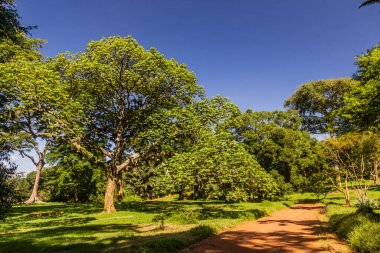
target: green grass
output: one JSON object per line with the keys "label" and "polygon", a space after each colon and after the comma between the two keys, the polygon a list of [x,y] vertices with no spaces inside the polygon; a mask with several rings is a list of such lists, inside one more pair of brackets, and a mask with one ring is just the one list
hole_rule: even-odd
{"label": "green grass", "polygon": [[[377,207],[373,212],[360,212],[357,207],[346,207],[343,195],[338,193],[328,194],[328,197],[322,201],[327,205],[327,214],[329,218],[329,226],[343,239],[357,252],[380,252],[380,211]],[[377,185],[376,187],[371,187],[368,193],[369,198],[378,201],[380,196],[380,189]],[[353,192],[351,194],[352,204],[354,204],[355,196]]]}
{"label": "green grass", "polygon": [[20,205],[14,207],[11,214],[4,222],[0,222],[0,252],[8,253],[17,252],[148,252],[174,252],[204,238],[208,237],[218,232],[231,228],[244,221],[257,219],[272,212],[293,204],[297,197],[284,201],[273,202],[229,204],[217,201],[176,201],[172,199],[165,199],[158,201],[134,202],[128,202],[118,206],[118,212],[110,214],[103,213],[100,206],[89,204],[49,203],[33,205]]}

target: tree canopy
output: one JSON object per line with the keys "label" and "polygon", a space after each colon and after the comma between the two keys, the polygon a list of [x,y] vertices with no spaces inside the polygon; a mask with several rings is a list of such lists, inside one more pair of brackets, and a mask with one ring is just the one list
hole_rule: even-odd
{"label": "tree canopy", "polygon": [[314,134],[336,134],[343,131],[346,131],[347,124],[342,117],[335,112],[345,104],[344,95],[354,86],[356,82],[349,78],[343,78],[341,79],[323,80],[306,83],[300,86],[294,94],[285,101],[284,105],[289,108],[298,110],[302,119],[302,128]]}
{"label": "tree canopy", "polygon": [[351,91],[344,95],[345,106],[340,110],[340,114],[350,122],[350,124],[354,126],[358,129],[367,129],[370,127],[378,127],[380,120],[380,76],[380,46],[378,45],[364,54],[357,57],[356,62],[358,69],[355,77],[358,81],[353,87]]}
{"label": "tree canopy", "polygon": [[[90,42],[83,53],[76,55],[61,55],[55,63],[61,74],[61,81],[65,91],[70,97],[72,105],[63,110],[64,117],[57,116],[56,121],[60,122],[58,129],[77,149],[94,158],[107,167],[107,185],[104,209],[108,212],[115,211],[113,198],[117,178],[121,176],[122,171],[127,169],[131,162],[141,156],[138,149],[136,137],[149,127],[146,122],[148,117],[165,109],[180,107],[193,102],[196,97],[202,94],[202,88],[196,84],[196,79],[193,73],[187,70],[186,66],[178,63],[174,60],[168,60],[155,49],[146,50],[131,37],[112,37]],[[77,109],[73,110],[73,104],[78,105]]]}

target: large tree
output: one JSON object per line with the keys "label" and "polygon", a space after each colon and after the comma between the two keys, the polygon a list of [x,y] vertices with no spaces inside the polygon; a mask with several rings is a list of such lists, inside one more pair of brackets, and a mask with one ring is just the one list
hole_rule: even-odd
{"label": "large tree", "polygon": [[344,95],[345,106],[340,110],[340,114],[354,126],[360,130],[364,130],[373,127],[378,127],[380,123],[380,49],[380,45],[379,45],[360,56],[355,60],[358,67],[355,77],[358,81],[351,91]]}
{"label": "large tree", "polygon": [[349,78],[344,78],[340,79],[323,80],[306,83],[300,86],[294,94],[285,101],[285,107],[297,110],[302,118],[302,128],[313,134],[325,134],[334,135],[347,130],[347,125],[343,118],[336,113],[338,109],[342,108],[344,105],[344,101],[343,97],[351,88],[355,83],[355,81]]}
{"label": "large tree", "polygon": [[55,123],[49,120],[49,114],[56,108],[52,106],[54,101],[64,98],[59,90],[59,77],[57,73],[49,67],[49,64],[38,59],[33,61],[20,57],[7,63],[0,64],[0,94],[4,94],[5,100],[3,106],[1,117],[4,125],[8,130],[1,133],[0,138],[7,140],[11,143],[12,150],[19,152],[21,156],[29,158],[36,168],[36,176],[34,186],[30,198],[25,202],[30,203],[41,201],[38,191],[41,172],[45,165],[46,161],[46,156],[53,139],[53,134],[50,130]]}
{"label": "large tree", "polygon": [[91,41],[83,53],[73,56],[60,56],[56,62],[57,66],[61,75],[62,84],[71,101],[80,107],[74,110],[67,105],[60,115],[56,115],[58,134],[65,137],[76,148],[98,163],[102,163],[107,169],[107,183],[104,201],[104,210],[109,213],[115,211],[114,197],[117,179],[121,177],[123,171],[129,168],[132,162],[142,156],[136,147],[137,137],[141,132],[150,127],[146,122],[147,118],[165,108],[180,107],[193,102],[197,95],[202,94],[202,88],[196,84],[196,79],[193,73],[189,71],[185,65],[167,59],[155,49],[146,50],[132,38],[111,37],[104,38],[99,41]]}
{"label": "large tree", "polygon": [[[374,173],[374,168],[373,163],[377,162],[379,138],[371,132],[352,132],[339,136],[336,138],[329,138],[319,143],[319,151],[333,166],[337,164],[341,170],[326,170],[326,174],[330,174],[331,184],[339,191],[345,195],[346,205],[350,207],[350,190],[349,183],[355,191],[359,199],[366,200],[368,198],[366,194],[369,186],[366,180]],[[340,185],[337,185],[335,180],[336,173],[340,173],[345,182],[344,189],[342,189]]]}

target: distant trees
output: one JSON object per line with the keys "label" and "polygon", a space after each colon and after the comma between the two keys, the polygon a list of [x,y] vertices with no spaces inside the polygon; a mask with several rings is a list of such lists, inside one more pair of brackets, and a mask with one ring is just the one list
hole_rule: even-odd
{"label": "distant trees", "polygon": [[13,197],[13,192],[14,190],[9,182],[10,178],[15,175],[16,171],[16,167],[14,163],[10,160],[10,154],[11,150],[8,144],[4,141],[0,139],[0,220],[2,220],[5,209],[9,208],[14,201],[12,197]]}
{"label": "distant trees", "polygon": [[228,130],[228,125],[240,115],[240,111],[234,104],[218,96],[211,99],[205,99],[182,108],[177,108],[164,112],[151,120],[151,127],[144,139],[157,143],[161,150],[168,152],[175,153],[174,157],[169,157],[160,164],[156,170],[156,174],[153,178],[154,187],[158,190],[159,194],[178,193],[180,199],[188,198],[195,199],[222,199],[228,201],[244,201],[265,198],[272,198],[278,195],[278,190],[274,180],[257,162],[254,156],[248,153],[240,143],[236,141]]}
{"label": "distant trees", "polygon": [[211,135],[205,136],[187,152],[175,156],[161,166],[166,174],[168,184],[173,186],[179,193],[181,199],[186,196],[195,199],[222,199],[228,201],[245,201],[258,199],[273,198],[278,195],[278,189],[275,181],[240,144],[233,140],[231,136],[227,133]]}
{"label": "distant trees", "polygon": [[300,130],[301,123],[301,119],[296,111],[253,112],[249,110],[233,121],[230,125],[230,129],[237,141],[241,142],[247,151],[256,158],[260,165],[275,178],[283,195],[294,189],[298,190],[305,189],[310,183],[311,175],[317,172],[320,167],[318,162],[318,158],[313,150],[317,142],[315,139],[311,138],[307,132]]}
{"label": "distant trees", "polygon": [[[311,82],[303,85],[285,102],[285,106],[298,110],[302,119],[303,128],[314,134],[329,134],[330,137],[319,143],[318,148],[320,157],[326,161],[330,167],[325,169],[323,174],[330,179],[330,184],[345,195],[347,205],[350,205],[349,192],[350,183],[360,199],[366,200],[366,192],[368,185],[365,180],[372,178],[375,184],[379,184],[378,168],[379,164],[379,119],[380,111],[379,107],[380,89],[380,48],[377,46],[357,58],[358,71],[351,79],[341,79]],[[341,182],[342,177],[344,181],[344,186]]]}
{"label": "distant trees", "polygon": [[55,143],[55,144],[52,148],[52,152],[48,153],[47,160],[50,165],[45,171],[43,183],[43,190],[48,193],[49,200],[56,201],[79,202],[99,201],[103,199],[100,196],[104,194],[105,184],[105,177],[104,168],[95,165],[82,154],[65,142]]}

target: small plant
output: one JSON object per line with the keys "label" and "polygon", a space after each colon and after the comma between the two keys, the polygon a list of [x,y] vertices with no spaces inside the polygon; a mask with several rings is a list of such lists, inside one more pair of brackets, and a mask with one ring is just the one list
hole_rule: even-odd
{"label": "small plant", "polygon": [[155,222],[160,224],[159,228],[163,230],[165,226],[165,220],[167,217],[167,215],[163,213],[162,213],[160,214],[159,214],[153,217],[152,222]]}
{"label": "small plant", "polygon": [[358,212],[362,212],[369,213],[373,212],[373,209],[377,207],[377,205],[375,201],[367,198],[360,198],[355,202],[355,206],[358,207]]}

